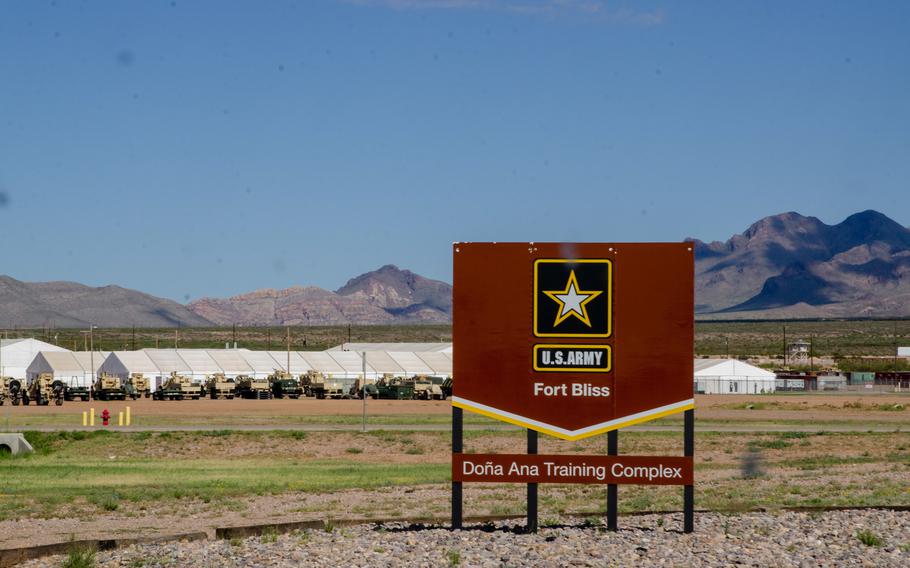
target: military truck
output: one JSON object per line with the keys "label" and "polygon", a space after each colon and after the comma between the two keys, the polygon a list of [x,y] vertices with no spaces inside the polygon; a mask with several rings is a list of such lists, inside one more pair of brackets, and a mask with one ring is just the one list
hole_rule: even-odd
{"label": "military truck", "polygon": [[132,373],[129,378],[124,381],[124,387],[127,394],[133,401],[143,396],[147,398],[151,395],[150,382],[142,373]]}
{"label": "military truck", "polygon": [[385,375],[377,383],[376,387],[377,391],[376,398],[394,400],[410,400],[414,398],[414,385],[412,381],[399,377],[393,377],[389,375]]}
{"label": "military truck", "polygon": [[301,376],[301,381],[303,388],[305,397],[314,397],[320,399],[325,398],[325,389],[324,384],[325,380],[324,376],[321,372],[313,371],[312,370]]}
{"label": "military truck", "polygon": [[282,371],[277,371],[268,377],[271,387],[271,393],[274,398],[279,399],[286,397],[293,399],[298,399],[302,396],[304,391],[298,380],[294,378],[292,374]]}
{"label": "military truck", "polygon": [[64,391],[64,401],[74,401],[78,399],[84,401],[90,400],[91,390],[89,387],[79,386],[74,386],[66,385]]}
{"label": "military truck", "polygon": [[246,375],[238,375],[235,380],[235,391],[237,396],[246,399],[259,399],[263,400],[272,398],[272,393],[270,387],[270,381],[266,378],[257,378]]}
{"label": "military truck", "polygon": [[126,400],[126,391],[124,388],[120,377],[105,373],[101,373],[97,378],[93,386],[92,393],[92,398],[96,400],[102,400],[106,401],[113,400]]}
{"label": "military truck", "polygon": [[28,397],[21,380],[16,378],[6,377],[6,391],[12,405],[17,406]]}
{"label": "military truck", "polygon": [[414,398],[420,400],[444,400],[445,398],[440,384],[436,384],[430,377],[423,375],[419,375],[412,378],[414,389]]}
{"label": "military truck", "polygon": [[327,378],[320,372],[310,370],[302,379],[305,396],[311,396],[318,399],[335,398],[347,398],[350,396],[343,381]]}
{"label": "military truck", "polygon": [[23,396],[23,404],[28,405],[30,401],[34,401],[36,405],[48,405],[52,399],[57,406],[63,405],[64,397],[65,385],[62,381],[54,379],[53,373],[41,373],[29,383],[27,390],[27,394]]}
{"label": "military truck", "polygon": [[204,393],[202,386],[193,383],[191,378],[180,375],[176,372],[172,372],[163,384],[153,394],[153,399],[158,400],[182,400],[187,399],[198,400]]}
{"label": "military truck", "polygon": [[449,376],[450,377],[445,377],[441,385],[442,390],[445,398],[451,398],[453,391],[453,377]]}
{"label": "military truck", "polygon": [[365,395],[370,398],[376,399],[378,395],[377,386],[373,383],[366,382],[365,389],[361,385],[361,380],[359,377],[348,391],[351,398],[361,399],[365,393]]}
{"label": "military truck", "polygon": [[233,379],[226,378],[223,373],[216,373],[208,377],[205,388],[210,398],[214,400],[219,398],[232,399],[235,397],[235,383]]}

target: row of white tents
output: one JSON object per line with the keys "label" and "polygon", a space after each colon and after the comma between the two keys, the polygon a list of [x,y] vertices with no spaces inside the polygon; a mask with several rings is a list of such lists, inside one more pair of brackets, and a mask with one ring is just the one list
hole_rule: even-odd
{"label": "row of white tents", "polygon": [[202,384],[210,375],[221,373],[230,378],[242,375],[264,378],[278,371],[288,371],[296,376],[313,370],[333,379],[356,379],[364,375],[364,352],[366,357],[366,380],[375,380],[385,374],[400,376],[424,375],[437,376],[448,376],[452,374],[452,356],[446,351],[371,351],[361,352],[337,350],[323,351],[253,351],[245,349],[146,349],[140,351],[88,352],[39,352],[26,371],[26,377],[30,380],[42,373],[49,373],[71,386],[88,386],[94,373],[106,373],[124,379],[135,373],[141,373],[150,380],[154,391],[172,372],[189,377],[196,383]]}
{"label": "row of white tents", "polygon": [[[145,349],[137,351],[93,352],[74,352],[34,339],[16,339],[0,341],[0,375],[31,379],[42,373],[50,373],[72,386],[89,386],[94,375],[101,372],[125,378],[134,373],[141,373],[152,380],[153,387],[158,387],[172,372],[191,377],[197,384],[202,382],[210,375],[221,372],[228,377],[243,375],[266,377],[278,370],[300,375],[312,370],[336,379],[355,379],[363,375],[362,353],[366,353],[366,378],[373,381],[385,374],[400,376],[425,375],[449,377],[452,373],[452,343],[348,343],[323,351],[253,351],[245,349]],[[699,393],[714,394],[751,394],[773,392],[775,388],[775,374],[742,361],[730,359],[696,359],[694,370],[694,390]]]}

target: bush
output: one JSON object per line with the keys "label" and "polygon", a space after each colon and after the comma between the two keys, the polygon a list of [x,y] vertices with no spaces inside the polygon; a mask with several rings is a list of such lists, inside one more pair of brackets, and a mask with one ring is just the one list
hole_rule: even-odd
{"label": "bush", "polygon": [[94,549],[90,548],[77,547],[70,550],[67,556],[62,563],[62,568],[94,568],[96,565],[96,553]]}
{"label": "bush", "polygon": [[856,535],[857,539],[862,543],[867,546],[878,547],[884,545],[884,540],[873,532],[867,529],[859,531]]}

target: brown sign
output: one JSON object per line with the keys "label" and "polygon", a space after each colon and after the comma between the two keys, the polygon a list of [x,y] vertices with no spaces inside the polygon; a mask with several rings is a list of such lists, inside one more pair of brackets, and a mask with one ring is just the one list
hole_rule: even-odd
{"label": "brown sign", "polygon": [[453,454],[452,479],[457,482],[571,483],[594,484],[632,484],[691,485],[693,481],[693,459],[688,457],[539,455],[474,454]]}
{"label": "brown sign", "polygon": [[693,408],[694,260],[692,246],[686,243],[559,244],[555,243],[455,243],[454,248],[453,337],[453,405],[564,439],[579,439]]}

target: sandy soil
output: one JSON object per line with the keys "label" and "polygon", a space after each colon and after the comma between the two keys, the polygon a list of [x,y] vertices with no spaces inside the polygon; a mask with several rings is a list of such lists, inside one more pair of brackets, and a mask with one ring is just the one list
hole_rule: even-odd
{"label": "sandy soil", "polygon": [[[326,493],[292,492],[276,495],[255,495],[207,502],[197,499],[133,502],[122,500],[117,511],[109,512],[83,502],[62,505],[53,518],[29,517],[0,522],[0,549],[65,541],[71,538],[100,538],[162,535],[202,531],[212,536],[216,527],[310,520],[446,517],[449,513],[449,485],[438,484],[370,490],[348,490]],[[699,440],[696,462],[711,465],[696,472],[699,499],[708,492],[741,491],[743,482],[771,495],[776,487],[798,488],[809,497],[822,488],[834,486],[860,494],[880,478],[906,485],[910,470],[887,459],[896,452],[906,452],[908,434],[866,436],[858,435],[813,436],[792,440],[789,447],[763,450],[769,475],[749,482],[739,478],[740,459],[756,436],[718,435]],[[156,443],[154,438],[138,445],[121,444],[115,449],[95,447],[87,450],[103,457],[115,450],[117,458],[154,457],[185,459],[266,457],[280,460],[337,459],[375,463],[448,463],[451,456],[443,435],[428,433],[391,434],[382,437],[344,433],[314,433],[301,440],[281,438],[279,444],[269,444],[239,436],[224,439],[185,435],[169,438],[166,443]],[[519,485],[472,484],[465,490],[465,514],[480,515],[520,512],[525,487]],[[601,509],[605,488],[593,486],[542,486],[541,491],[541,519],[562,513]],[[640,455],[670,455],[680,452],[680,440],[663,436],[621,437],[621,452]],[[478,452],[521,453],[524,449],[524,437],[492,432],[467,440],[466,451]],[[544,436],[540,453],[594,454],[606,451],[604,437],[567,443]],[[777,460],[854,456],[857,461],[808,471],[774,465]],[[625,500],[646,491],[678,492],[677,488],[635,488],[626,485],[621,490]],[[405,454],[405,447],[421,447],[421,455]],[[360,448],[361,454],[349,454],[348,448]]]}
{"label": "sandy soil", "polygon": [[[60,417],[64,422],[55,421],[51,424],[80,425],[82,411],[94,408],[97,416],[106,408],[111,412],[113,426],[119,413],[129,404],[135,427],[142,427],[144,418],[152,419],[145,425],[166,426],[168,417],[174,418],[175,424],[197,424],[229,428],[233,425],[289,425],[318,422],[310,417],[331,416],[361,416],[364,404],[358,400],[238,400],[156,401],[148,399],[127,402],[81,401],[67,402],[62,406],[29,407],[4,405],[0,410],[0,418],[11,418],[17,426],[27,426],[29,417]],[[763,422],[786,420],[804,421],[808,424],[815,422],[851,422],[897,424],[910,423],[910,394],[847,393],[843,394],[775,395],[696,395],[697,418],[704,421]],[[384,416],[448,416],[451,411],[450,401],[414,401],[368,400],[367,409],[369,417]],[[881,405],[905,405],[903,410],[881,410]],[[37,420],[34,425],[48,425]],[[745,408],[754,403],[755,408]]]}

